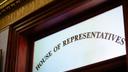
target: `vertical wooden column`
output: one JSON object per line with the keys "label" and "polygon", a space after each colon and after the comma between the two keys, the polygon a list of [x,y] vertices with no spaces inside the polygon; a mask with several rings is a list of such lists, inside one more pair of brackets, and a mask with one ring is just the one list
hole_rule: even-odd
{"label": "vertical wooden column", "polygon": [[17,64],[16,68],[17,66],[16,70],[17,68],[16,72],[26,72],[26,65],[27,51],[27,44],[28,44],[26,40],[23,36],[20,36],[19,39],[18,44],[19,42],[18,52],[17,50],[18,54],[17,52],[18,56],[17,61],[16,66]]}

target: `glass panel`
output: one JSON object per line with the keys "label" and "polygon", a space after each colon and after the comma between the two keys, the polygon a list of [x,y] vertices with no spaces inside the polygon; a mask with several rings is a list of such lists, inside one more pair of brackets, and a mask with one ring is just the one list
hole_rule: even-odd
{"label": "glass panel", "polygon": [[91,64],[102,61],[110,59],[116,57],[121,56],[126,54],[125,45],[124,25],[123,18],[123,17],[122,6],[121,6],[96,16],[80,23],[53,34],[39,40],[35,42],[34,51],[33,71],[34,72],[61,72],[77,68]]}

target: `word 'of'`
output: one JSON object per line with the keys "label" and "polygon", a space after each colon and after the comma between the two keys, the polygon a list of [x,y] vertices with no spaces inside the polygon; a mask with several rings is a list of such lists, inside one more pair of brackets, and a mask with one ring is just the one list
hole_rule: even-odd
{"label": "word 'of'", "polygon": [[99,39],[103,39],[113,41],[118,44],[123,45],[125,44],[125,38],[121,38],[123,37],[110,33],[106,32],[88,32],[84,33],[78,34],[68,38],[67,39],[62,41],[63,42],[58,44],[52,49],[54,50],[49,51],[40,61],[37,65],[36,68],[37,72],[41,67],[53,54],[54,53],[58,51],[59,49],[60,51],[61,45],[65,46],[69,44],[80,40],[87,39],[92,39],[90,38]]}

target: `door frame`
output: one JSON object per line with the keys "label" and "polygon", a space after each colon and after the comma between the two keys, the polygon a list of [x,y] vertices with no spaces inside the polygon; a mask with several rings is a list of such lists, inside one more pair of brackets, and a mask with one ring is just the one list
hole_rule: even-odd
{"label": "door frame", "polygon": [[123,5],[124,13],[125,30],[126,44],[126,49],[128,53],[128,51],[127,46],[128,48],[128,36],[126,35],[128,32],[128,8],[128,0],[75,0],[69,1],[71,0],[65,0],[60,2],[61,1],[57,0],[54,1],[42,8],[41,8],[38,10],[25,17],[11,25],[9,29],[9,36],[7,52],[5,68],[5,72],[32,72],[33,59],[34,41],[38,40],[49,35],[54,33],[71,26],[84,20],[86,20],[97,15],[109,10],[116,7],[120,5]]}

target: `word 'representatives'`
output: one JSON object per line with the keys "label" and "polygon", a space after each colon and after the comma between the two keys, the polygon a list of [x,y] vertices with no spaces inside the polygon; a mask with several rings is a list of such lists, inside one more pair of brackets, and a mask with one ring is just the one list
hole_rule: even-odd
{"label": "word 'representatives'", "polygon": [[46,53],[45,55],[36,66],[37,67],[35,67],[37,71],[41,68],[41,65],[42,67],[44,63],[56,52],[62,48],[60,47],[63,47],[71,43],[81,40],[94,38],[95,39],[103,39],[112,41],[118,44],[123,45],[125,44],[125,38],[121,38],[123,37],[110,33],[106,32],[84,32],[86,33],[81,33],[70,37],[65,40],[64,40],[60,43],[56,45],[53,49],[54,50],[52,50],[48,52],[47,51],[47,55]]}

